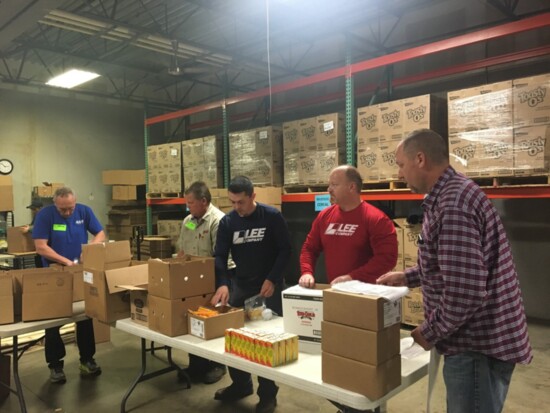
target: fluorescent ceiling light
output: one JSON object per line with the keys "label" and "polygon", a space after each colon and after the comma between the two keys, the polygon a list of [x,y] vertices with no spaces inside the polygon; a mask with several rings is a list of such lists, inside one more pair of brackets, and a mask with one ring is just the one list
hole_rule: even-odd
{"label": "fluorescent ceiling light", "polygon": [[94,79],[100,76],[99,74],[75,69],[73,69],[64,73],[49,80],[46,84],[51,86],[55,86],[69,89]]}

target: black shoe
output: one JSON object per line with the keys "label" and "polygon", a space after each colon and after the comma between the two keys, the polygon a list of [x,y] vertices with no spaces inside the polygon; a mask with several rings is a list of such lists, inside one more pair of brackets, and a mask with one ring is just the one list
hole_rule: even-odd
{"label": "black shoe", "polygon": [[236,401],[248,396],[253,393],[253,389],[251,385],[243,389],[239,388],[233,384],[229,386],[218,390],[217,390],[214,397],[215,400],[226,401]]}
{"label": "black shoe", "polygon": [[272,413],[274,412],[277,405],[277,399],[274,397],[270,398],[264,397],[265,398],[260,398],[260,400],[256,407],[255,413]]}
{"label": "black shoe", "polygon": [[186,368],[184,369],[180,369],[177,374],[179,380],[185,381],[189,380],[190,382],[197,383],[202,381],[203,377],[203,375],[199,372],[193,369]]}
{"label": "black shoe", "polygon": [[213,384],[221,380],[226,373],[226,367],[224,366],[215,366],[211,368],[204,374],[202,382],[205,384]]}

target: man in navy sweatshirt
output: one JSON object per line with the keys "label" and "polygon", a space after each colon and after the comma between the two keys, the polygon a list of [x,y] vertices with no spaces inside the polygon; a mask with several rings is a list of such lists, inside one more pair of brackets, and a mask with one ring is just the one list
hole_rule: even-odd
{"label": "man in navy sweatshirt", "polygon": [[[215,250],[216,292],[212,299],[212,304],[230,304],[231,306],[242,307],[246,299],[258,294],[266,297],[266,306],[281,316],[282,312],[281,292],[283,288],[283,272],[287,265],[292,250],[287,225],[281,213],[273,207],[255,202],[254,188],[250,179],[244,176],[238,176],[231,181],[228,188],[228,196],[232,203],[234,210],[220,220]],[[224,401],[236,401],[253,393],[251,374],[234,368],[228,368],[233,384],[216,392],[214,399]],[[256,407],[256,413],[270,413],[274,411],[277,403],[276,396],[279,388],[273,381],[258,376],[259,385],[257,392],[260,400]],[[227,264],[230,252],[236,265],[235,273],[228,271]]]}

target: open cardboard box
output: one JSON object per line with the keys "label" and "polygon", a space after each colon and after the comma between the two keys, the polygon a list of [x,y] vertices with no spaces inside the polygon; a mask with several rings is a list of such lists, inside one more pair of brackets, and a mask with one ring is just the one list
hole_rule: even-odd
{"label": "open cardboard box", "polygon": [[219,315],[208,317],[203,317],[193,314],[190,310],[188,315],[189,319],[189,334],[199,337],[203,339],[207,340],[224,336],[226,328],[240,328],[244,327],[244,313],[243,309],[226,306],[221,306],[219,307],[206,307],[218,311]]}

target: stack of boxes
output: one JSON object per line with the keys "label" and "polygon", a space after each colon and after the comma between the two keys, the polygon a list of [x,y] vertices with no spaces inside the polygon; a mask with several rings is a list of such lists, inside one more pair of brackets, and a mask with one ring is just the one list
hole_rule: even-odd
{"label": "stack of boxes", "polygon": [[148,189],[149,193],[165,194],[168,193],[181,193],[183,186],[182,157],[181,152],[182,146],[181,142],[175,142],[166,144],[149,146],[147,149],[148,163]]}
{"label": "stack of boxes", "polygon": [[401,312],[401,301],[388,301],[382,298],[358,294],[345,293],[330,289],[323,292],[324,312],[322,326],[323,335],[322,344],[322,381],[365,395],[372,400],[378,399],[401,384],[400,330]]}
{"label": "stack of boxes", "polygon": [[262,186],[281,186],[283,173],[282,130],[279,126],[267,126],[260,128],[238,132],[230,133],[229,138],[230,160],[230,175],[232,178],[239,175],[244,175],[250,178],[255,185]]}
{"label": "stack of boxes", "polygon": [[146,214],[144,202],[145,198],[145,170],[106,170],[102,172],[102,180],[104,185],[112,185],[112,193],[111,208],[108,214],[107,234],[110,240],[120,241],[132,239],[134,226],[146,226]]}
{"label": "stack of boxes", "polygon": [[432,95],[423,95],[410,98],[359,108],[357,112],[357,166],[365,182],[384,182],[398,180],[397,173],[398,169],[395,163],[395,151],[399,142],[411,132],[418,129],[427,128],[432,129],[446,137],[446,109],[444,101]]}
{"label": "stack of boxes", "polygon": [[196,181],[204,181],[209,188],[217,188],[222,186],[223,177],[222,160],[222,140],[215,136],[208,136],[182,142],[183,167],[184,181],[189,185]]}
{"label": "stack of boxes", "polygon": [[519,176],[549,174],[550,170],[550,74],[514,80],[513,87],[514,156],[514,174]]}
{"label": "stack of boxes", "polygon": [[182,220],[159,220],[157,223],[157,228],[158,228],[157,232],[159,236],[169,238],[171,241],[172,251],[175,252],[177,251],[177,244],[180,234],[181,230]]}
{"label": "stack of boxes", "polygon": [[170,258],[172,255],[172,242],[169,236],[145,236],[139,245],[139,258],[137,253],[138,247],[136,242],[132,242],[132,255],[143,261],[153,258]]}
{"label": "stack of boxes", "polygon": [[0,212],[13,211],[14,207],[13,194],[13,184],[11,176],[6,176],[0,175]]}
{"label": "stack of boxes", "polygon": [[56,190],[64,186],[64,183],[42,182],[43,186],[37,186],[33,187],[33,197],[52,198]]}
{"label": "stack of boxes", "polygon": [[345,162],[345,123],[343,115],[338,113],[334,113],[290,122],[283,123],[284,180],[284,186],[301,185],[326,185],[329,172],[335,167]]}
{"label": "stack of boxes", "polygon": [[188,334],[189,330],[188,323],[188,310],[195,310],[199,307],[208,304],[215,290],[214,258],[184,256],[186,257],[162,260],[156,258],[148,261],[149,270],[148,285],[148,302],[149,328],[169,336],[176,336]]}

